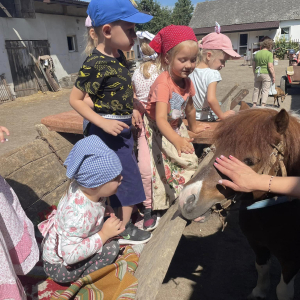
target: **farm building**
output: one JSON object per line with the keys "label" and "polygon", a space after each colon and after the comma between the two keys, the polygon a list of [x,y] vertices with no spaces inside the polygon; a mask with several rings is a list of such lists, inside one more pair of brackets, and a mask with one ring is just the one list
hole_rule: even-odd
{"label": "farm building", "polygon": [[88,2],[73,0],[1,0],[0,11],[0,74],[5,74],[6,81],[10,89],[15,96],[24,96],[36,93],[41,85],[47,86],[45,79],[42,73],[37,71],[33,57],[37,60],[39,56],[46,55],[51,55],[55,68],[55,74],[58,80],[78,71],[85,58],[83,52],[85,47],[84,36],[86,32],[85,23],[86,13]]}
{"label": "farm building", "polygon": [[216,0],[197,3],[195,10],[189,25],[193,28],[196,35],[199,40],[207,34],[214,31],[215,21],[221,25],[221,32],[226,35],[231,39],[233,47],[238,53],[242,55],[252,48],[252,44],[259,42],[261,38],[268,36],[274,40],[283,36],[287,39],[300,41],[300,8],[294,0],[238,0]]}

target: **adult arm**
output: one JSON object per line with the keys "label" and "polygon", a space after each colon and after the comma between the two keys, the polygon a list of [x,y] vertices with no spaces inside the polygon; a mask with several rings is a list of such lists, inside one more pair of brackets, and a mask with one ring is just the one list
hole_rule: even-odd
{"label": "adult arm", "polygon": [[255,74],[256,64],[255,60],[253,60],[252,67],[254,75]]}
{"label": "adult arm", "polygon": [[216,160],[215,166],[220,172],[229,177],[232,181],[221,179],[219,183],[236,191],[245,192],[259,191],[268,192],[269,188],[272,193],[281,194],[289,196],[300,197],[300,177],[274,177],[271,181],[271,175],[258,174],[249,167],[235,157],[231,156],[228,158],[222,156]]}
{"label": "adult arm", "polygon": [[268,69],[270,73],[272,78],[272,82],[275,83],[275,72],[273,63],[270,63],[269,61],[268,65]]}

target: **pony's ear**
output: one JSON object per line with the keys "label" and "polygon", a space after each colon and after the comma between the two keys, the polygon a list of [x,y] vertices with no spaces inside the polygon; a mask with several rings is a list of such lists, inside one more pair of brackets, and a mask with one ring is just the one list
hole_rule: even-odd
{"label": "pony's ear", "polygon": [[245,101],[241,101],[240,107],[240,111],[250,109],[250,107]]}
{"label": "pony's ear", "polygon": [[276,129],[279,134],[284,134],[287,129],[289,122],[289,116],[285,109],[281,109],[281,111],[276,115],[275,119],[275,123]]}

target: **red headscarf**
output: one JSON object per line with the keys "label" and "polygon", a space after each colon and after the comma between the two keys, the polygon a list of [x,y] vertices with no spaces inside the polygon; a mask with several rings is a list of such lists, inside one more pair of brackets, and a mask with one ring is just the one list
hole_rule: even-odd
{"label": "red headscarf", "polygon": [[184,41],[191,40],[197,42],[197,39],[191,27],[179,25],[170,25],[160,30],[154,38],[149,44],[152,49],[156,52],[159,53],[163,53],[165,54],[171,49],[177,45]]}

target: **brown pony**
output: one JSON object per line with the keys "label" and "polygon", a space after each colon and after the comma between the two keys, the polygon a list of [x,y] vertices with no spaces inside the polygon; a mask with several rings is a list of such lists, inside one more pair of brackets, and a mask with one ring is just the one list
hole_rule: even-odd
{"label": "brown pony", "polygon": [[281,280],[276,289],[278,300],[292,300],[294,293],[294,278],[300,268],[300,207],[299,200],[291,201],[265,208],[250,210],[245,209],[250,205],[259,200],[274,197],[265,193],[239,194],[228,188],[219,185],[218,181],[225,176],[215,169],[213,164],[216,158],[222,154],[226,156],[233,155],[250,166],[257,172],[273,175],[281,176],[285,173],[289,176],[300,176],[300,121],[299,117],[283,110],[279,112],[273,109],[265,108],[258,108],[241,111],[236,115],[225,120],[217,128],[214,138],[216,150],[211,156],[204,167],[200,167],[193,177],[184,187],[179,197],[179,209],[184,217],[191,220],[208,214],[213,206],[233,198],[242,199],[240,211],[240,225],[256,255],[256,266],[258,273],[257,285],[247,299],[265,299],[270,285],[269,278],[270,258],[271,254],[275,255],[281,264],[282,272]]}

